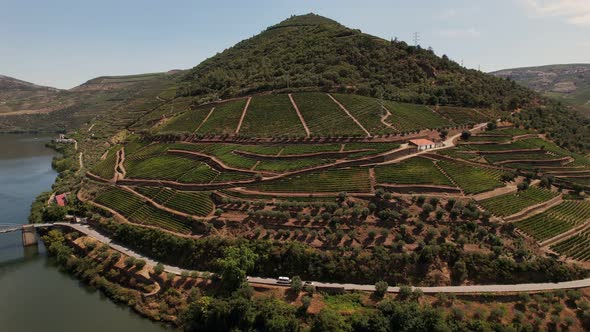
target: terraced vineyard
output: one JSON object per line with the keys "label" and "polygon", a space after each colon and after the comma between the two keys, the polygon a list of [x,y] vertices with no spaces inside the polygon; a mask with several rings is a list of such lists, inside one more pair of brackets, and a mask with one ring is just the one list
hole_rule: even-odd
{"label": "terraced vineyard", "polygon": [[282,136],[286,135],[304,137],[306,133],[294,109],[290,100],[285,93],[280,95],[276,95],[256,96],[252,99],[240,130],[240,135],[264,137]]}
{"label": "terraced vineyard", "polygon": [[369,170],[366,168],[348,168],[346,169],[339,169],[313,173],[295,175],[280,179],[256,184],[249,186],[250,189],[262,191],[287,193],[290,192],[302,192],[306,193],[321,192],[369,192],[371,188],[369,176]]}
{"label": "terraced vineyard", "polygon": [[[230,144],[212,144],[200,143],[190,144],[178,143],[171,146],[171,149],[176,149],[203,153],[217,158],[228,166],[243,169],[250,169],[256,164],[256,160],[244,157],[233,153],[234,150],[248,151],[246,147],[242,145]],[[279,149],[272,149],[278,153]]]}
{"label": "terraced vineyard", "polygon": [[261,161],[253,170],[283,172],[309,168],[315,166],[336,162],[334,159],[316,158],[300,158],[296,159],[270,160]]}
{"label": "terraced vineyard", "polygon": [[435,166],[432,160],[424,158],[416,157],[417,158],[408,159],[397,164],[393,164],[375,167],[375,173],[378,183],[397,184],[429,184],[453,186],[452,182]]}
{"label": "terraced vineyard", "polygon": [[389,101],[384,101],[385,107],[393,114],[385,120],[391,123],[400,131],[414,131],[427,128],[439,128],[453,126],[450,122],[442,117],[437,113],[433,112],[429,107],[422,105],[400,103]]}
{"label": "terraced vineyard", "polygon": [[559,195],[559,193],[536,187],[529,187],[528,189],[512,194],[498,196],[480,201],[480,205],[494,214],[494,215],[502,217],[508,216],[516,213],[526,208],[549,200]]}
{"label": "terraced vineyard", "polygon": [[301,144],[297,145],[288,145],[284,146],[282,150],[281,155],[285,155],[304,154],[322,152],[330,152],[339,151],[341,146],[340,144]]}
{"label": "terraced vineyard", "polygon": [[346,114],[339,106],[324,93],[304,93],[300,94],[294,94],[293,97],[298,107],[310,130],[312,135],[321,136],[338,136],[342,135],[353,136],[366,136],[365,132],[350,118]]}
{"label": "terraced vineyard", "polygon": [[472,136],[466,140],[462,140],[461,143],[464,144],[475,142],[490,142],[505,143],[509,143],[512,137],[511,136],[493,135],[475,135],[477,136]]}
{"label": "terraced vineyard", "polygon": [[247,99],[240,99],[242,100],[230,101],[214,105],[215,109],[207,121],[195,132],[199,134],[206,134],[229,135],[235,134],[240,118],[247,101]]}
{"label": "terraced vineyard", "polygon": [[184,182],[197,183],[207,183],[211,181],[220,173],[212,169],[207,164],[186,157],[170,155],[157,155],[150,158],[146,158],[134,160],[126,160],[125,165],[127,172],[127,177],[141,179],[159,179]]}
{"label": "terraced vineyard", "polygon": [[450,177],[468,194],[475,194],[486,191],[492,190],[496,188],[504,186],[504,183],[500,181],[503,172],[499,170],[473,166],[456,162],[442,161],[438,163]]}
{"label": "terraced vineyard", "polygon": [[91,172],[101,177],[106,179],[110,179],[114,177],[116,160],[117,160],[117,153],[120,148],[119,146],[115,146],[109,150],[104,160],[102,160],[92,168]]}
{"label": "terraced vineyard", "polygon": [[448,118],[453,122],[460,125],[482,123],[490,120],[493,118],[480,113],[476,110],[468,108],[455,107],[445,106],[441,106],[435,109],[435,110],[444,117]]}
{"label": "terraced vineyard", "polygon": [[349,158],[358,158],[376,154],[380,154],[389,151],[397,149],[401,146],[396,143],[347,143],[344,147],[344,151],[359,150],[363,149],[367,149],[370,151],[363,152],[359,152],[348,155]]}
{"label": "terraced vineyard", "polygon": [[485,158],[490,164],[494,164],[494,163],[512,160],[547,160],[558,159],[559,157],[549,154],[544,151],[541,151],[533,153],[513,153],[491,154],[486,154]]}
{"label": "terraced vineyard", "polygon": [[332,94],[336,99],[347,108],[347,109],[372,135],[391,134],[396,133],[396,130],[383,124],[380,120],[386,113],[380,104],[378,99],[356,95],[346,94]]}
{"label": "terraced vineyard", "polygon": [[165,188],[147,187],[138,187],[137,191],[149,198],[160,204],[175,210],[197,216],[203,217],[208,215],[213,211],[214,207],[213,201],[211,199],[211,192],[206,191],[198,192],[183,192]]}
{"label": "terraced vineyard", "polygon": [[165,133],[169,132],[176,133],[174,132],[185,133],[193,133],[201,124],[214,106],[208,106],[206,107],[201,107],[194,110],[189,110],[182,114],[172,119],[166,123],[160,130],[160,132]]}
{"label": "terraced vineyard", "polygon": [[530,129],[518,128],[498,128],[500,129],[496,129],[488,131],[485,133],[492,134],[498,134],[516,136],[521,135],[532,134],[536,134],[535,130]]}
{"label": "terraced vineyard", "polygon": [[590,261],[590,230],[586,230],[554,245],[553,244],[550,248],[554,251],[569,258],[580,261]]}
{"label": "terraced vineyard", "polygon": [[564,201],[564,202],[544,212],[523,220],[516,222],[515,225],[522,230],[539,241],[543,241],[558,235],[571,229],[581,224],[590,218],[590,203],[585,201]]}
{"label": "terraced vineyard", "polygon": [[167,212],[163,211],[143,202],[141,198],[127,191],[113,187],[109,187],[99,192],[95,200],[98,203],[114,210],[126,217],[129,221],[140,224],[156,226],[175,232],[188,233],[191,231],[191,221],[187,219],[176,216]]}

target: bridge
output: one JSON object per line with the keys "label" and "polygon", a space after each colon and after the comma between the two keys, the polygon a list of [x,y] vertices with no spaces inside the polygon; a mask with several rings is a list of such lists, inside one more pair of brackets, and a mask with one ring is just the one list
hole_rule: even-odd
{"label": "bridge", "polygon": [[55,226],[56,224],[47,223],[43,224],[0,224],[0,234],[9,233],[14,232],[21,231],[22,235],[22,240],[23,246],[37,245],[38,241],[36,234],[36,229],[46,228]]}

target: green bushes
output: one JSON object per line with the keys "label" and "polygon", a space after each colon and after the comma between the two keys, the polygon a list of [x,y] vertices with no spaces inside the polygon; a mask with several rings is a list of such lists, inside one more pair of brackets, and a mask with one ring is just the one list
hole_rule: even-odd
{"label": "green bushes", "polygon": [[[140,253],[163,263],[193,270],[218,272],[217,259],[223,257],[228,246],[247,245],[258,256],[251,274],[263,277],[276,277],[278,265],[282,274],[290,276],[299,275],[305,280],[364,283],[374,283],[383,279],[390,284],[416,284],[423,281],[423,275],[410,273],[419,267],[411,254],[399,253],[392,249],[379,246],[359,254],[343,255],[338,250],[330,251],[317,250],[307,245],[293,241],[279,242],[265,240],[235,239],[216,237],[209,237],[198,239],[177,237],[155,229],[142,228],[128,224],[108,223],[101,226],[113,239]],[[470,280],[475,283],[510,283],[556,281],[570,280],[585,277],[587,272],[570,268],[553,259],[538,257],[534,260],[519,262],[509,259],[499,259],[495,254],[466,253],[452,244],[434,245],[437,257],[451,264],[459,260],[463,261]]]}

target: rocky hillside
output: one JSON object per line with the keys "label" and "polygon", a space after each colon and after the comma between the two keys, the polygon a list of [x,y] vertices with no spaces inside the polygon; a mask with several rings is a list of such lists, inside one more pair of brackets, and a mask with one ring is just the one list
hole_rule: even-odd
{"label": "rocky hillside", "polygon": [[317,90],[342,91],[394,100],[418,103],[443,104],[477,107],[495,107],[505,109],[512,109],[532,98],[531,92],[509,81],[496,78],[478,71],[465,69],[445,56],[439,57],[433,51],[411,46],[402,41],[381,39],[344,26],[332,20],[313,14],[294,16],[276,25],[270,27],[258,35],[243,41],[196,66],[185,75],[183,88],[178,94],[214,98],[225,98],[273,90]]}
{"label": "rocky hillside", "polygon": [[553,65],[534,67],[507,69],[491,73],[498,77],[505,78],[509,78],[522,85],[551,97],[555,97],[562,100],[575,109],[590,117],[590,64],[561,64],[559,65]]}

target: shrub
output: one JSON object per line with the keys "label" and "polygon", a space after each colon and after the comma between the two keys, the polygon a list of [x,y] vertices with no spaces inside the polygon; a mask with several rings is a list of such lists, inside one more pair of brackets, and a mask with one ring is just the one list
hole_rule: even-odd
{"label": "shrub", "polygon": [[144,260],[136,260],[135,262],[135,266],[138,270],[142,270],[145,266],[146,265],[146,261]]}
{"label": "shrub", "polygon": [[409,299],[412,295],[412,289],[410,286],[404,285],[402,286],[400,286],[398,296],[401,300],[405,300]]}
{"label": "shrub", "polygon": [[159,263],[155,266],[154,267],[154,274],[158,275],[158,276],[164,272],[164,264],[160,263]]}
{"label": "shrub", "polygon": [[303,285],[301,278],[298,276],[294,276],[292,279],[291,285],[291,289],[296,293],[299,294],[297,293],[301,292]]}
{"label": "shrub", "polygon": [[389,286],[387,282],[383,281],[378,281],[375,285],[375,295],[381,298],[385,295],[387,291]]}
{"label": "shrub", "polygon": [[135,259],[134,258],[129,256],[130,257],[127,257],[124,261],[125,267],[128,268],[132,267],[135,263]]}

